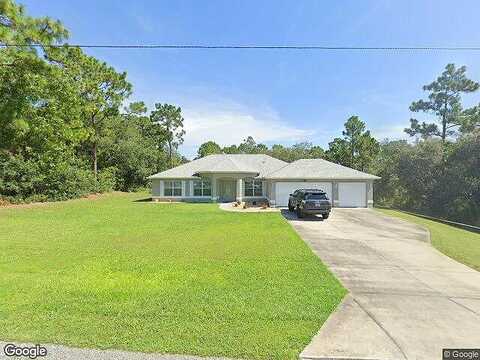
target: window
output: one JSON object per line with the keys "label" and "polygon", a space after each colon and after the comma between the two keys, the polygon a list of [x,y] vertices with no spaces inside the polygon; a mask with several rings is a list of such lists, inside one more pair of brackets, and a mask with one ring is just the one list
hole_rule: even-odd
{"label": "window", "polygon": [[193,195],[196,196],[201,196],[205,197],[207,196],[211,196],[211,184],[209,180],[194,180],[193,183]]}
{"label": "window", "polygon": [[328,199],[325,193],[307,193],[306,199],[319,200],[328,200]]}
{"label": "window", "polygon": [[263,194],[263,185],[261,180],[250,179],[246,179],[245,181],[244,192],[244,196],[250,196],[261,197]]}
{"label": "window", "polygon": [[164,181],[164,196],[182,196],[182,182],[180,181]]}

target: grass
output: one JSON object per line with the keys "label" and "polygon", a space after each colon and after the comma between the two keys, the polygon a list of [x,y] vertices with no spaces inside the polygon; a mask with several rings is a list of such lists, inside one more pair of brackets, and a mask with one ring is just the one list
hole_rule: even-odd
{"label": "grass", "polygon": [[0,210],[0,339],[46,343],[58,343],[82,347],[111,348],[137,351],[222,356],[249,359],[295,359],[347,292],[278,213],[242,214],[221,211],[216,204],[160,204],[133,201],[147,194],[109,194],[94,200],[83,199],[28,208],[5,208]]}
{"label": "grass", "polygon": [[384,209],[376,209],[385,214],[403,219],[426,227],[430,232],[432,245],[446,255],[472,268],[480,271],[480,234],[472,232],[448,225],[408,214],[399,211]]}

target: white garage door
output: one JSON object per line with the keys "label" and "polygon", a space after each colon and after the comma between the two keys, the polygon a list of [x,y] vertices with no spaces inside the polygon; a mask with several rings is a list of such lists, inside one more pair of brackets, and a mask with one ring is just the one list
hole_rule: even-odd
{"label": "white garage door", "polygon": [[295,190],[304,188],[315,189],[320,189],[326,192],[329,199],[331,199],[332,189],[332,184],[323,182],[277,182],[276,185],[275,196],[276,194],[276,206],[287,206],[288,204],[289,194],[293,193]]}
{"label": "white garage door", "polygon": [[339,207],[366,207],[366,183],[339,183],[338,189],[339,193]]}

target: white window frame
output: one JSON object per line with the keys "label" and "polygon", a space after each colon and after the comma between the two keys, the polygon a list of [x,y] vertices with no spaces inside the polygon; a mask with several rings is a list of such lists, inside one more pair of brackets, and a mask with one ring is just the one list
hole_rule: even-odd
{"label": "white window frame", "polygon": [[[193,180],[192,183],[192,197],[204,197],[208,198],[212,196],[212,181],[211,181],[208,179],[200,179],[196,180]],[[200,185],[201,195],[195,195],[195,184],[196,182],[200,182]],[[204,195],[204,192],[208,187],[210,191],[210,195]],[[207,182],[209,185],[209,187],[204,186]]]}
{"label": "white window frame", "polygon": [[[245,198],[255,198],[264,197],[264,184],[262,180],[258,179],[249,178],[244,180],[243,189],[243,194]],[[252,192],[251,195],[247,194],[247,185],[248,181],[252,183],[252,189],[251,187]],[[261,191],[260,195],[255,195],[255,186],[258,186],[259,184],[260,193]]]}
{"label": "white window frame", "polygon": [[[183,181],[179,180],[165,180],[163,186],[163,196],[166,197],[182,197],[184,193],[184,186]],[[172,190],[172,195],[166,195],[166,191],[168,187],[169,188]],[[175,190],[177,190],[180,189],[180,195],[173,195],[175,194]],[[175,183],[179,183],[181,185],[179,186],[175,186]],[[167,186],[170,182],[171,186]]]}

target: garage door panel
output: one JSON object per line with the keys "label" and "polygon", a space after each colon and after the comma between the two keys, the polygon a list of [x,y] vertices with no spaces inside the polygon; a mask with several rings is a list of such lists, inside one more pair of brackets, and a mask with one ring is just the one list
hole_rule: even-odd
{"label": "garage door panel", "polygon": [[361,183],[352,182],[348,183],[338,183],[339,207],[366,207],[366,183]]}
{"label": "garage door panel", "polygon": [[276,188],[275,192],[276,204],[278,206],[287,206],[288,204],[289,194],[293,193],[297,189],[307,188],[320,189],[326,192],[329,199],[331,199],[332,189],[332,184],[329,182],[276,182]]}

